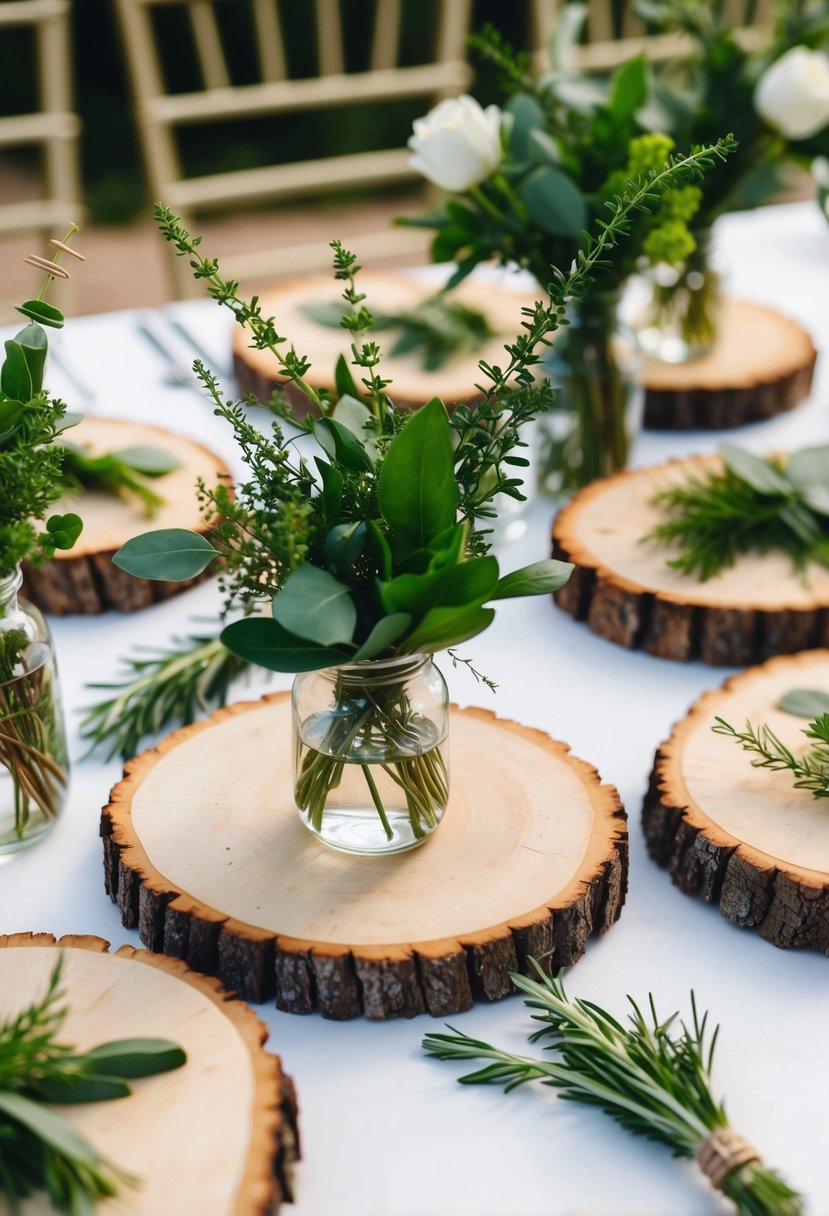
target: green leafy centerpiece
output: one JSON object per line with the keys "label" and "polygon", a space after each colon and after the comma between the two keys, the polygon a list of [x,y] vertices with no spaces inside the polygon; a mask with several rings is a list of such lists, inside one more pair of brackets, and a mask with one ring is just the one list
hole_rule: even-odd
{"label": "green leafy centerpiece", "polygon": [[567,299],[585,295],[593,271],[628,230],[630,216],[656,203],[662,191],[708,165],[717,145],[653,171],[613,203],[596,239],[588,236],[568,275],[554,270],[549,299],[526,309],[523,332],[507,347],[504,367],[485,365],[481,404],[448,412],[437,398],[406,414],[395,409],[379,370],[380,349],[364,336],[372,318],[357,287],[355,258],[335,242],[335,275],[344,285],[344,326],[352,335],[352,366],[361,369],[359,385],[344,357],[337,364],[336,395],[315,389],[305,380],[308,366],[254,302],[246,304],[166,207],[156,211],[163,230],[215,297],[252,331],[255,347],[272,351],[284,376],[312,402],[317,415],[298,424],[318,443],[311,462],[298,456],[276,421],[267,437],[249,423],[242,407],[224,400],[213,376],[199,362],[195,366],[218,414],[230,422],[251,474],[232,497],[227,484],[201,490],[206,511],[224,521],[207,538],[180,529],[160,530],[129,541],[113,559],[123,569],[139,577],[172,580],[192,577],[214,562],[221,567],[228,609],[242,603],[249,615],[226,626],[221,640],[236,656],[272,670],[295,673],[296,800],[304,822],[324,839],[350,852],[399,851],[423,842],[439,823],[448,797],[445,744],[447,691],[430,658],[477,635],[491,624],[500,599],[550,593],[567,581],[570,565],[546,560],[502,576],[485,528],[499,493],[521,498],[520,426],[550,405],[550,385],[534,381],[539,348],[563,320]]}
{"label": "green leafy centerpiece", "polygon": [[28,261],[45,272],[40,295],[18,307],[29,323],[5,344],[5,358],[0,369],[0,638],[0,853],[16,850],[39,838],[53,823],[64,804],[68,778],[66,742],[50,631],[39,611],[17,598],[22,583],[21,562],[41,563],[59,549],[71,549],[82,529],[81,519],[74,513],[47,516],[49,508],[63,493],[63,449],[59,437],[67,424],[65,403],[51,398],[42,385],[48,348],[45,329],[63,326],[62,313],[43,299],[52,277],[69,277],[58,263],[62,253],[77,255],[66,243],[76,230],[73,225],[64,241],[51,241],[55,251],[52,260],[32,256]]}

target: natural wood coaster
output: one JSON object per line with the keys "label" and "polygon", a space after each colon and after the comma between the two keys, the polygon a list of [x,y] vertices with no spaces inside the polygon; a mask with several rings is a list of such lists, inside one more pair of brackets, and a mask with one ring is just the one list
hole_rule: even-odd
{"label": "natural wood coaster", "polygon": [[[480,359],[503,365],[505,340],[513,340],[522,324],[521,308],[533,304],[535,297],[486,284],[466,283],[453,290],[451,298],[483,313],[496,335],[475,351],[461,351],[450,357],[438,371],[424,370],[421,352],[395,356],[390,353],[400,331],[380,329],[375,336],[383,351],[382,374],[393,382],[389,391],[398,408],[417,407],[438,395],[448,407],[479,399],[482,376],[478,366]],[[343,353],[351,364],[350,336],[345,330],[316,323],[302,311],[304,305],[342,301],[342,285],[329,276],[317,275],[286,281],[261,296],[262,315],[275,317],[279,333],[288,333],[297,351],[311,358],[311,367],[305,378],[314,388],[334,391],[334,371],[338,356]],[[237,325],[233,335],[233,361],[240,392],[252,394],[265,403],[276,388],[282,388],[294,407],[303,415],[311,408],[306,398],[282,379],[272,353],[250,349],[251,331]],[[378,314],[410,310],[438,289],[408,276],[391,272],[361,272],[358,289],[366,294],[366,305]],[[359,385],[361,369],[350,367]]]}
{"label": "natural wood coaster", "polygon": [[102,820],[106,887],[128,928],[138,926],[143,942],[217,976],[252,1001],[276,996],[277,1007],[298,1014],[314,1009],[331,1018],[412,1016],[425,1010],[438,1017],[468,1008],[475,999],[494,1000],[513,991],[508,971],[526,968],[529,954],[551,969],[579,959],[592,932],[604,932],[620,915],[627,885],[627,821],[614,788],[601,784],[595,771],[546,735],[477,709],[453,710],[450,742],[452,785],[446,816],[432,838],[411,852],[385,858],[346,856],[321,845],[300,821],[292,798],[290,697],[278,694],[218,711],[205,722],[184,728],[128,764],[124,780],[114,788]]}
{"label": "natural wood coaster", "polygon": [[139,445],[157,447],[170,453],[181,463],[179,468],[149,483],[165,500],[151,520],[135,497],[124,499],[98,491],[85,491],[54,504],[53,513],[77,512],[84,520],[84,528],[73,550],[60,552],[38,569],[26,568],[24,595],[44,611],[53,615],[96,614],[111,609],[129,613],[174,596],[209,575],[175,584],[134,578],[112,564],[111,557],[132,536],[151,530],[175,527],[206,532],[196,493],[196,481],[201,476],[209,487],[215,484],[218,475],[228,475],[228,468],[218,456],[188,437],[154,426],[98,417],[87,417],[67,434],[67,439],[78,445],[88,445],[95,454]]}
{"label": "natural wood coaster", "polygon": [[[147,1037],[169,1038],[184,1048],[188,1063],[173,1072],[131,1082],[132,1095],[122,1101],[60,1106],[60,1113],[113,1164],[140,1178],[139,1187],[122,1186],[117,1196],[95,1206],[100,1216],[158,1216],[162,1213],[208,1213],[212,1216],[266,1216],[291,1199],[290,1170],[298,1154],[297,1107],[291,1079],[283,1074],[279,1058],[263,1050],[268,1031],[253,1012],[211,979],[194,973],[182,962],[126,946],[109,955],[109,943],[94,936],[0,935],[0,1021],[42,996],[60,953],[64,961],[61,985],[69,1009],[59,1037],[85,1051],[112,1039]],[[53,1210],[44,1193],[24,1203],[25,1216],[45,1216]]]}
{"label": "natural wood coaster", "polygon": [[646,358],[642,371],[645,393],[644,426],[661,430],[725,429],[767,419],[794,407],[810,394],[817,353],[809,333],[793,320],[775,310],[748,301],[724,299],[717,343],[708,355],[679,365]]}
{"label": "natural wood coaster", "polygon": [[740,731],[748,719],[755,728],[764,723],[798,755],[810,746],[802,733],[808,721],[777,710],[777,702],[788,691],[801,686],[829,691],[829,650],[820,650],[777,658],[728,680],[722,688],[702,696],[658,751],[643,814],[644,832],[651,857],[668,869],[677,887],[718,905],[723,916],[739,925],[758,928],[762,937],[780,947],[814,947],[829,955],[829,805],[793,785],[791,774],[753,767],[750,756],[737,743],[710,730],[717,715]]}
{"label": "natural wood coaster", "polygon": [[640,648],[652,655],[678,660],[699,659],[713,665],[744,665],[780,654],[829,643],[829,568],[812,563],[804,574],[795,569],[790,557],[782,551],[741,554],[733,565],[703,583],[666,565],[675,551],[641,539],[668,516],[652,500],[659,490],[720,465],[719,457],[696,457],[638,470],[627,471],[596,482],[580,491],[558,515],[553,526],[553,554],[577,565],[569,582],[554,595],[557,605],[607,639],[628,648]]}

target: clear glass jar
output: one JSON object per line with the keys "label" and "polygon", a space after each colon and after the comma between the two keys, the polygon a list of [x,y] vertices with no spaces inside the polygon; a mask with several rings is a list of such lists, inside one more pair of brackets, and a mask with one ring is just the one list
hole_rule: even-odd
{"label": "clear glass jar", "polygon": [[584,301],[572,301],[568,307],[569,324],[557,333],[544,365],[556,394],[552,409],[538,419],[537,467],[539,489],[554,498],[569,493],[627,466],[634,439],[641,428],[644,394],[639,379],[641,357],[634,334],[619,317],[619,293],[591,292]]}
{"label": "clear glass jar", "polygon": [[638,341],[644,353],[663,362],[675,364],[688,362],[708,354],[715,344],[719,330],[722,302],[721,275],[712,260],[710,231],[695,234],[697,249],[678,268],[663,264],[647,268],[642,276],[647,288],[647,295],[636,325]]}
{"label": "clear glass jar", "polygon": [[49,830],[63,809],[68,789],[68,758],[63,714],[51,632],[39,610],[17,596],[23,579],[19,570],[0,581],[0,854],[12,852],[32,844]]}
{"label": "clear glass jar", "polygon": [[373,660],[300,674],[294,680],[292,699],[293,714],[295,799],[302,822],[323,842],[340,851],[361,854],[391,854],[418,847],[438,827],[447,805],[449,780],[448,755],[449,704],[446,684],[431,656],[413,655],[384,660]]}

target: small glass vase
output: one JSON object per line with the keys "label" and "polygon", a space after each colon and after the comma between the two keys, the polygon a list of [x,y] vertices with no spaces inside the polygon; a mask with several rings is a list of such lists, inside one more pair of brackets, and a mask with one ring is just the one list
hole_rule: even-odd
{"label": "small glass vase", "polygon": [[340,851],[357,854],[384,855],[409,850],[423,843],[438,827],[448,802],[448,755],[449,706],[447,686],[431,656],[413,655],[384,660],[373,660],[300,674],[294,680],[292,699],[293,714],[295,799],[302,823],[324,843]]}
{"label": "small glass vase", "polygon": [[662,362],[679,364],[703,357],[711,351],[716,342],[719,331],[722,301],[721,276],[712,261],[710,233],[696,234],[697,248],[679,267],[673,267],[663,264],[648,268],[642,276],[647,288],[647,297],[636,325],[638,340],[643,353]]}
{"label": "small glass vase", "polygon": [[23,580],[19,569],[0,581],[0,855],[17,851],[39,840],[53,825],[64,806],[68,789],[68,755],[56,664],[51,633],[40,611],[17,595]]}
{"label": "small glass vase", "polygon": [[557,334],[544,366],[557,395],[552,409],[538,419],[537,465],[539,490],[555,498],[569,494],[597,479],[625,468],[629,460],[632,444],[641,427],[644,393],[639,381],[641,358],[634,334],[619,318],[619,293],[592,293],[583,301],[572,301],[568,308],[569,324]]}

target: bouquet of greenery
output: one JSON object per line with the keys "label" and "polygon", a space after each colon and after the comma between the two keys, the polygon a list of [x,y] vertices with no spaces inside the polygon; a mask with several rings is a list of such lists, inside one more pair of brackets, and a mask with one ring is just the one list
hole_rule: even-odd
{"label": "bouquet of greenery", "polygon": [[[666,134],[648,132],[642,118],[649,99],[650,73],[644,56],[637,56],[617,70],[606,87],[556,68],[542,75],[531,72],[527,55],[515,54],[491,27],[474,42],[482,57],[496,66],[505,98],[503,109],[491,104],[485,111],[471,96],[445,100],[414,124],[411,165],[451,196],[432,217],[403,221],[436,228],[431,254],[436,261],[457,261],[448,288],[460,282],[474,267],[493,258],[528,271],[546,288],[549,265],[566,266],[575,258],[583,229],[601,223],[608,203],[640,175],[659,172],[669,161],[675,141]],[[639,401],[631,341],[627,361],[620,354],[617,315],[620,289],[644,257],[653,262],[681,264],[695,247],[689,226],[702,199],[700,186],[683,182],[665,191],[653,209],[634,218],[625,248],[608,269],[601,288],[572,308],[569,328],[556,340],[550,369],[560,394],[546,434],[556,437],[542,460],[542,483],[555,492],[581,485],[626,465]],[[583,6],[568,5],[554,53],[557,63],[583,14]]]}
{"label": "bouquet of greenery", "polygon": [[[226,484],[200,490],[213,527],[209,538],[181,530],[160,530],[129,541],[113,559],[122,568],[145,579],[186,580],[215,562],[220,567],[229,611],[241,603],[250,613],[225,627],[221,642],[239,658],[277,671],[297,673],[449,649],[487,629],[495,615],[492,605],[505,598],[550,593],[569,577],[570,566],[547,560],[502,576],[490,548],[487,524],[499,493],[521,498],[520,427],[550,405],[550,385],[534,381],[539,349],[563,321],[566,300],[583,295],[636,214],[656,205],[663,191],[702,171],[730,145],[725,141],[646,173],[628,195],[612,200],[597,237],[586,235],[568,274],[553,269],[548,300],[526,309],[522,333],[507,346],[504,367],[481,365],[486,382],[479,405],[456,408],[451,416],[437,398],[416,411],[396,410],[378,368],[381,352],[365,335],[372,318],[356,285],[355,258],[335,242],[335,274],[344,285],[344,327],[352,334],[351,364],[360,370],[359,384],[344,357],[337,362],[335,394],[316,390],[304,379],[309,365],[278,333],[274,319],[263,317],[257,301],[241,301],[236,284],[222,280],[216,262],[199,256],[198,245],[166,207],[156,209],[162,229],[210,290],[252,332],[255,346],[272,351],[285,379],[304,394],[315,412],[299,423],[318,443],[312,466],[297,455],[277,421],[267,437],[249,423],[240,405],[225,401],[212,374],[198,362],[195,366],[218,414],[230,422],[251,476],[233,495]],[[298,798],[310,817],[317,818],[341,775],[340,745],[331,734],[305,755],[298,782]],[[369,700],[356,728],[360,737],[411,737],[410,708],[404,698]],[[438,775],[419,763],[394,775],[411,805],[429,811],[440,793]],[[366,781],[381,820],[383,811],[366,766]],[[283,401],[272,407],[293,421]]]}

